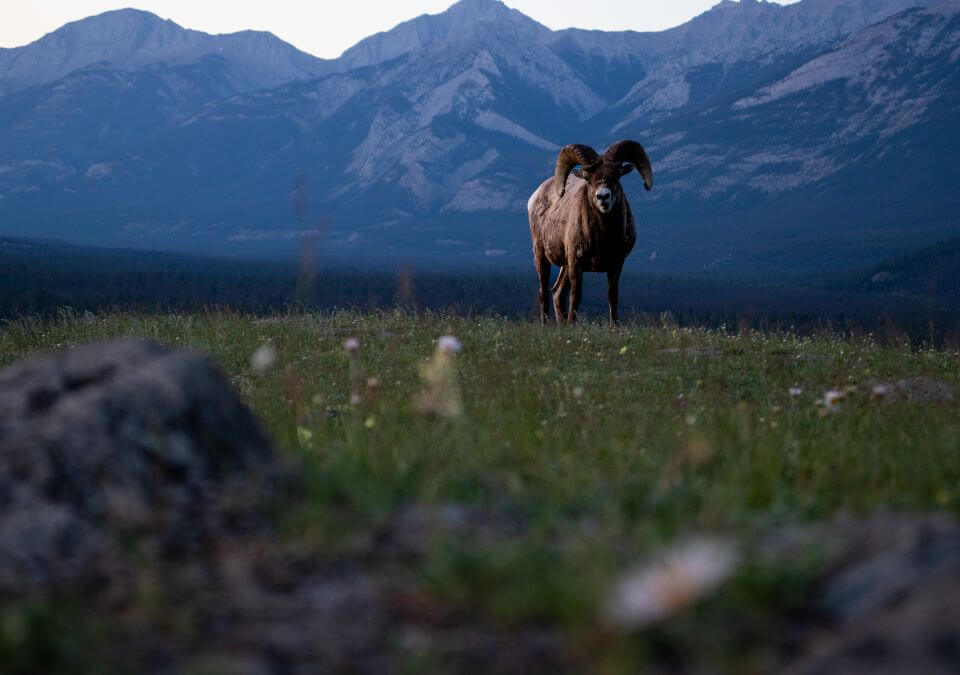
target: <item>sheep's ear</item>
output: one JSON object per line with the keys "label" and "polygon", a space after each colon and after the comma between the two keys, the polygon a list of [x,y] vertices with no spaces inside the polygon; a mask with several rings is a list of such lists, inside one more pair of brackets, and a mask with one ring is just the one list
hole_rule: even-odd
{"label": "sheep's ear", "polygon": [[621,177],[627,175],[633,171],[635,167],[631,164],[627,163],[621,166],[620,173]]}

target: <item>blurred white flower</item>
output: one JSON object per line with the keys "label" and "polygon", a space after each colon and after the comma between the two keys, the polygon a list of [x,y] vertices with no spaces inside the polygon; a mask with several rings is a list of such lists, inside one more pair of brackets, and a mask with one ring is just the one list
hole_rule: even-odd
{"label": "blurred white flower", "polygon": [[360,391],[361,374],[358,355],[359,347],[359,340],[354,337],[344,340],[344,347],[348,355],[350,367],[350,381],[351,385],[350,404],[356,406],[362,402],[362,397]]}
{"label": "blurred white flower", "polygon": [[799,387],[792,387],[788,390],[790,397],[797,398],[803,395],[803,389]]}
{"label": "blurred white flower", "polygon": [[460,352],[462,348],[462,343],[455,337],[451,335],[446,335],[439,338],[437,345],[438,350],[447,354],[455,354]]}
{"label": "blurred white flower", "polygon": [[824,397],[816,402],[823,407],[823,414],[833,413],[840,410],[839,404],[847,395],[846,393],[838,390],[830,390],[824,393]]}
{"label": "blurred white flower", "polygon": [[250,363],[251,370],[258,375],[266,373],[276,365],[278,358],[277,350],[270,344],[263,344],[255,350],[251,356]]}
{"label": "blurred white flower", "polygon": [[891,391],[889,386],[884,384],[878,384],[873,387],[872,392],[873,396],[877,398],[884,398],[890,395]]}
{"label": "blurred white flower", "polygon": [[734,547],[726,541],[712,539],[695,539],[679,545],[667,551],[658,562],[639,567],[625,574],[616,582],[604,608],[604,615],[608,622],[621,629],[632,630],[645,627],[671,616],[691,605],[714,590],[730,577],[738,564],[738,556]]}
{"label": "blurred white flower", "polygon": [[585,392],[584,388],[580,386],[573,387],[572,393],[575,398],[581,398]]}
{"label": "blurred white flower", "polygon": [[462,416],[463,406],[458,380],[456,363],[453,357],[463,346],[455,337],[447,335],[440,338],[437,343],[437,350],[429,361],[421,365],[421,378],[426,386],[416,399],[415,403],[420,412],[451,418]]}

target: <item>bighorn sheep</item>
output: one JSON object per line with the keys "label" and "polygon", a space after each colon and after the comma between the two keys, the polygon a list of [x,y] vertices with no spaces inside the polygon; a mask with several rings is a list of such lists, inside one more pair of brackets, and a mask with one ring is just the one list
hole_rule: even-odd
{"label": "bighorn sheep", "polygon": [[[558,323],[574,323],[582,299],[583,272],[606,272],[608,279],[608,297],[611,323],[618,322],[619,281],[624,261],[634,247],[636,239],[635,221],[619,179],[636,167],[643,179],[646,190],[652,190],[653,178],[651,164],[642,146],[635,141],[625,140],[612,144],[601,158],[590,146],[576,144],[565,146],[558,156],[554,176],[542,183],[529,199],[528,210],[535,264],[539,279],[539,300],[542,320],[545,324],[549,315],[548,289],[553,264],[560,267],[560,273],[552,289],[554,309]],[[568,291],[570,295],[569,311],[564,307]],[[582,168],[570,175],[577,164]]]}

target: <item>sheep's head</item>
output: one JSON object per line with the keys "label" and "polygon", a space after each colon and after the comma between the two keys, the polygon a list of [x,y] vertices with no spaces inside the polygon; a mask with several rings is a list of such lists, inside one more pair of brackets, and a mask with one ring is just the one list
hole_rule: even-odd
{"label": "sheep's head", "polygon": [[642,146],[634,141],[625,140],[612,144],[601,157],[590,146],[575,144],[566,146],[559,154],[555,172],[555,181],[559,196],[563,197],[567,178],[575,166],[581,166],[579,174],[587,183],[587,192],[593,205],[602,213],[609,213],[623,197],[623,192],[620,182],[621,177],[628,174],[636,167],[642,176],[645,187],[648,191],[652,189],[653,177],[651,164]]}

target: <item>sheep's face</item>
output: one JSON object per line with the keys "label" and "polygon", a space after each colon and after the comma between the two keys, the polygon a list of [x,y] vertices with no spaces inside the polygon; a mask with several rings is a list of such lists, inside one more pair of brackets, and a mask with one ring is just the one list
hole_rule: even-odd
{"label": "sheep's face", "polygon": [[580,175],[587,183],[587,192],[590,197],[591,201],[600,213],[605,214],[610,213],[622,198],[622,188],[620,184],[620,178],[632,171],[633,165],[610,162],[603,162],[594,166],[581,168]]}

